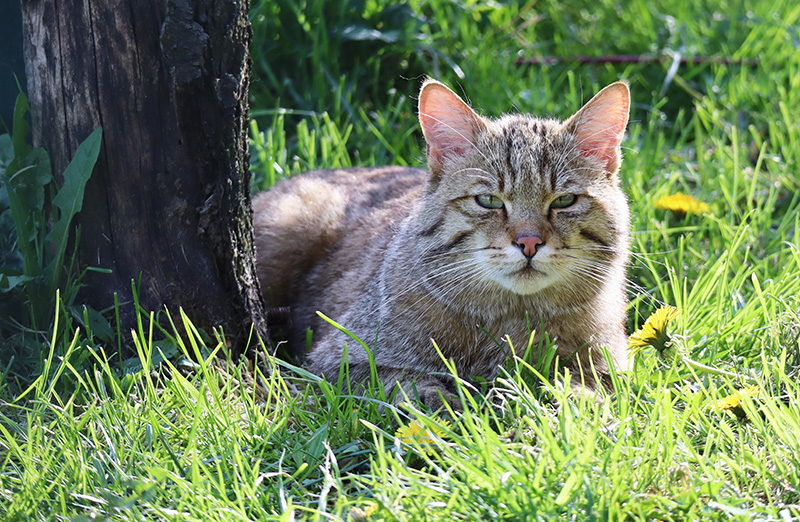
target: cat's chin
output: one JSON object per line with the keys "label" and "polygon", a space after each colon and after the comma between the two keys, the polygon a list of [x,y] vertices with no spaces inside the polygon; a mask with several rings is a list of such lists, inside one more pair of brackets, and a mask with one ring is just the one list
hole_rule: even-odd
{"label": "cat's chin", "polygon": [[558,275],[551,273],[546,273],[529,267],[507,274],[500,274],[495,278],[495,282],[510,292],[520,295],[526,296],[538,293],[551,286],[559,280]]}

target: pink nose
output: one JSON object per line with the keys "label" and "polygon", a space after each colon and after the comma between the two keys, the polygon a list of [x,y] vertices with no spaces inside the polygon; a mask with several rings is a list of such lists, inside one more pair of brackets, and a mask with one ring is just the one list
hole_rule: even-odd
{"label": "pink nose", "polygon": [[512,242],[512,245],[520,248],[524,256],[531,259],[536,253],[537,245],[543,245],[544,243],[543,239],[539,236],[534,234],[528,234],[522,233],[517,236],[516,240]]}

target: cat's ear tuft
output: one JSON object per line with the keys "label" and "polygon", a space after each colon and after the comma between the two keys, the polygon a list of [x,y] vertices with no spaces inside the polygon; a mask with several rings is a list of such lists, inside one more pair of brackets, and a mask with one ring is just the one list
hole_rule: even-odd
{"label": "cat's ear tuft", "polygon": [[429,165],[432,172],[438,174],[442,169],[445,159],[461,156],[474,147],[475,140],[479,132],[486,124],[483,119],[474,111],[457,95],[443,84],[435,80],[429,79],[424,82],[419,97],[419,114],[420,124],[427,143],[427,152]]}
{"label": "cat's ear tuft", "polygon": [[583,156],[595,158],[601,161],[604,169],[610,177],[615,175],[621,163],[621,156],[620,145],[628,122],[630,106],[630,93],[627,83],[620,81],[607,86],[597,94],[566,122],[564,127],[576,137],[578,149]]}

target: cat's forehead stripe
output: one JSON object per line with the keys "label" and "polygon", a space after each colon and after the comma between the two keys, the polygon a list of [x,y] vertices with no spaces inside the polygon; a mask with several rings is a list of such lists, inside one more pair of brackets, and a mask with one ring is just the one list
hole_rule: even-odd
{"label": "cat's forehead stripe", "polygon": [[[509,185],[513,187],[517,184],[516,175],[516,169],[513,164],[512,160],[512,156],[515,148],[514,137],[516,133],[516,129],[512,127],[507,127],[504,129],[505,149],[505,155],[506,153],[505,162],[506,166],[505,171],[506,175],[509,176]],[[506,177],[501,175],[500,177],[501,181]]]}
{"label": "cat's forehead stripe", "polygon": [[[500,128],[498,152],[498,182],[502,192],[505,185],[519,188],[522,183],[532,183],[536,186],[549,182],[550,190],[555,190],[557,179],[557,169],[552,168],[554,155],[559,155],[554,148],[551,137],[553,129],[550,122],[519,115],[505,117],[498,121]],[[549,179],[544,179],[544,175],[549,175]],[[522,175],[524,179],[517,179]]]}

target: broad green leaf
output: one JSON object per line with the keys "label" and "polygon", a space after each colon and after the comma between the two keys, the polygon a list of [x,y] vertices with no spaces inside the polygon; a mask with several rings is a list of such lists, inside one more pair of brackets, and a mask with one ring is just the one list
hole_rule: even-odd
{"label": "broad green leaf", "polygon": [[45,187],[51,180],[49,155],[42,149],[33,149],[21,157],[15,157],[8,166],[3,177],[3,183],[8,197],[9,211],[17,233],[18,248],[24,261],[24,273],[29,276],[39,275],[44,265],[42,245],[40,239],[40,232],[44,230],[47,224],[44,212]]}
{"label": "broad green leaf", "polygon": [[108,320],[98,311],[93,308],[83,305],[70,307],[70,312],[90,331],[97,337],[104,341],[109,342],[113,341],[114,337],[114,331]]}
{"label": "broad green leaf", "polygon": [[5,292],[9,291],[20,285],[29,282],[34,278],[23,275],[13,275],[9,273],[4,273],[6,272],[0,268],[0,291]]}
{"label": "broad green leaf", "polygon": [[51,283],[55,284],[55,272],[62,263],[69,236],[69,225],[74,217],[82,208],[85,187],[90,177],[100,151],[102,139],[102,129],[98,128],[89,135],[79,146],[72,160],[64,171],[64,183],[51,203],[59,210],[59,214],[46,239],[56,244],[55,250],[56,254],[48,267]]}
{"label": "broad green leaf", "polygon": [[3,168],[10,163],[14,156],[13,142],[11,136],[8,134],[2,134],[0,137],[0,168]]}
{"label": "broad green leaf", "polygon": [[29,150],[24,156],[13,158],[6,171],[6,183],[15,190],[23,201],[28,212],[42,211],[44,207],[44,188],[52,179],[50,160],[47,151],[41,148]]}
{"label": "broad green leaf", "polygon": [[30,132],[30,126],[24,118],[25,113],[29,110],[28,100],[24,93],[20,93],[17,97],[14,111],[12,136],[14,155],[17,159],[23,157],[27,154],[29,148],[26,142],[26,138]]}
{"label": "broad green leaf", "polygon": [[42,246],[39,240],[39,233],[47,225],[43,210],[45,198],[44,188],[51,180],[49,156],[43,149],[31,149],[26,142],[30,127],[24,117],[29,108],[27,97],[21,92],[17,97],[14,111],[12,135],[9,139],[7,135],[0,137],[0,151],[2,162],[6,167],[3,173],[3,183],[8,199],[9,213],[17,233],[17,247],[23,260],[25,275],[32,276],[40,274],[44,263]]}

